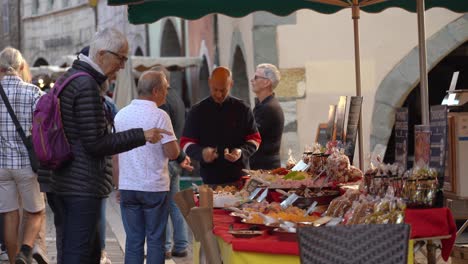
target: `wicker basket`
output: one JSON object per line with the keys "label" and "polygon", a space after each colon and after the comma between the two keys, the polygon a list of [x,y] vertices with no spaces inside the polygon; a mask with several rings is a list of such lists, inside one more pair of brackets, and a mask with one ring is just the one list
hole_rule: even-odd
{"label": "wicker basket", "polygon": [[468,263],[468,247],[463,247],[455,245],[453,248],[451,255],[451,263],[454,264],[464,264]]}

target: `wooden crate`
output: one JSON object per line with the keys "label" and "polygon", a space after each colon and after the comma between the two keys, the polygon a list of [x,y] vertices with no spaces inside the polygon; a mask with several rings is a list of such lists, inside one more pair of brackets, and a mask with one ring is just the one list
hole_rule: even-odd
{"label": "wooden crate", "polygon": [[454,264],[464,264],[468,263],[468,247],[464,247],[455,245],[452,251],[451,256],[451,263]]}

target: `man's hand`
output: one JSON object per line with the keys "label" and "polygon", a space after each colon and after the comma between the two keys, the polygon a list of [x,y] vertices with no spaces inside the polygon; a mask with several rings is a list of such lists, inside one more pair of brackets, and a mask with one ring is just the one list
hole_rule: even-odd
{"label": "man's hand", "polygon": [[195,168],[192,166],[191,165],[191,160],[189,156],[186,156],[184,160],[180,164],[179,162],[180,167],[190,172]]}
{"label": "man's hand", "polygon": [[118,190],[113,191],[115,192],[115,196],[116,202],[120,204],[121,197],[120,192],[120,191]]}
{"label": "man's hand", "polygon": [[169,131],[162,129],[157,128],[154,128],[144,131],[145,138],[147,142],[149,142],[153,144],[158,142],[162,139],[163,135],[164,134],[169,135],[173,135],[173,133]]}
{"label": "man's hand", "polygon": [[203,161],[207,163],[210,163],[214,161],[218,156],[217,149],[215,148],[207,147],[203,149],[202,152]]}
{"label": "man's hand", "polygon": [[235,162],[241,158],[242,153],[241,149],[235,148],[230,152],[229,153],[229,149],[226,148],[224,151],[224,158],[229,161],[231,162]]}

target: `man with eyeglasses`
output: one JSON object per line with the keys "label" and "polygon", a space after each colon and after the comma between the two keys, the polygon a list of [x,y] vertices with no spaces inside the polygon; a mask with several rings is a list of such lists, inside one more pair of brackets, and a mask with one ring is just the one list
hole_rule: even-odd
{"label": "man with eyeglasses", "polygon": [[246,174],[243,169],[249,169],[249,158],[257,150],[261,140],[251,109],[241,100],[228,95],[233,84],[231,71],[225,67],[217,67],[212,73],[209,80],[209,84],[211,96],[194,105],[188,115],[181,140],[181,148],[193,159],[200,161],[200,173],[204,183],[212,185],[235,185],[240,184],[241,177]]}
{"label": "man with eyeglasses", "polygon": [[113,28],[107,28],[96,33],[91,42],[88,56],[80,54],[71,67],[61,78],[62,80],[76,73],[86,73],[86,75],[75,78],[63,89],[59,96],[60,102],[61,117],[64,131],[73,154],[73,158],[52,174],[51,188],[55,194],[58,219],[62,226],[62,251],[60,263],[73,264],[100,264],[101,252],[99,222],[102,204],[102,199],[106,198],[113,189],[111,156],[120,153],[142,146],[148,142],[152,144],[157,143],[163,138],[163,134],[173,134],[161,128],[150,128],[146,130],[136,128],[114,133],[110,129],[113,120],[103,104],[103,98],[100,93],[100,87],[108,77],[114,76],[124,65],[128,51],[128,43],[125,35]]}
{"label": "man with eyeglasses", "polygon": [[253,111],[260,134],[262,138],[262,142],[258,150],[250,159],[250,163],[251,169],[265,169],[265,170],[277,168],[281,166],[280,151],[282,137],[284,125],[284,114],[278,100],[275,96],[274,90],[277,86],[281,78],[280,73],[276,66],[269,64],[261,64],[257,66],[255,74],[251,81],[252,87],[252,91],[256,94],[255,107]]}

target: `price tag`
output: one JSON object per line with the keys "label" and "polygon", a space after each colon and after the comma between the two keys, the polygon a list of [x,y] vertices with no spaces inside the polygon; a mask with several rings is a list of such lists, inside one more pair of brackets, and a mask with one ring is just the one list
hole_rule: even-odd
{"label": "price tag", "polygon": [[268,193],[268,189],[267,187],[257,199],[257,203],[258,201],[259,203],[266,199]]}
{"label": "price tag", "polygon": [[317,204],[318,204],[317,201],[314,201],[310,207],[309,207],[304,215],[305,216],[306,216],[315,211]]}
{"label": "price tag", "polygon": [[254,198],[259,194],[262,189],[263,188],[256,188],[250,195],[248,198],[250,200],[256,199]]}
{"label": "price tag", "polygon": [[247,184],[244,188],[248,193],[252,193],[254,191],[260,186],[263,184],[262,182],[255,178],[251,178]]}
{"label": "price tag", "polygon": [[310,166],[310,165],[305,163],[305,162],[302,161],[304,160],[300,160],[291,170],[292,171],[306,171]]}
{"label": "price tag", "polygon": [[294,193],[291,195],[280,204],[283,209],[285,209],[293,204],[299,197],[297,194]]}
{"label": "price tag", "polygon": [[343,219],[342,217],[334,217],[336,218],[332,218],[326,225],[327,226],[335,226],[339,224]]}

